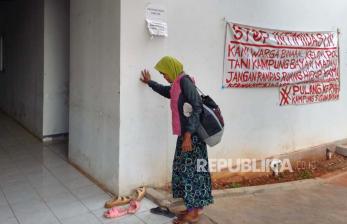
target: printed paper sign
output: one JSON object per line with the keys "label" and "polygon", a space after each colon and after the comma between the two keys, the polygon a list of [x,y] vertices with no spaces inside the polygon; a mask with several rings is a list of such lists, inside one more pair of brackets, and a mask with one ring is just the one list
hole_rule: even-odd
{"label": "printed paper sign", "polygon": [[155,4],[149,4],[146,9],[146,17],[147,27],[149,31],[152,36],[163,36],[167,37],[168,35],[168,28],[166,20],[166,10],[163,6]]}

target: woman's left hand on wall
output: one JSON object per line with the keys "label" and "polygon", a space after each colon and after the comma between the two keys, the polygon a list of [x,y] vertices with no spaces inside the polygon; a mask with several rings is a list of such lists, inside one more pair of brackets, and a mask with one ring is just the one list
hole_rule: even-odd
{"label": "woman's left hand on wall", "polygon": [[148,70],[145,69],[141,71],[141,75],[142,75],[140,78],[140,79],[143,83],[148,84],[149,81],[151,81],[151,76]]}

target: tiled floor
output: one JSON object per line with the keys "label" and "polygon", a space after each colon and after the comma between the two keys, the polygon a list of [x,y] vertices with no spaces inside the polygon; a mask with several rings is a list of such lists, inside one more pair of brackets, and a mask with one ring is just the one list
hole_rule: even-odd
{"label": "tiled floor", "polygon": [[0,224],[95,224],[105,223],[134,224],[160,224],[171,223],[171,220],[164,217],[153,215],[148,210],[156,205],[146,199],[142,200],[140,211],[135,215],[127,216],[117,219],[105,219],[102,215],[105,210],[103,207],[104,202],[109,199],[109,195],[104,192],[75,169],[67,163],[67,145],[62,143],[50,145],[44,145],[11,119],[0,113]]}

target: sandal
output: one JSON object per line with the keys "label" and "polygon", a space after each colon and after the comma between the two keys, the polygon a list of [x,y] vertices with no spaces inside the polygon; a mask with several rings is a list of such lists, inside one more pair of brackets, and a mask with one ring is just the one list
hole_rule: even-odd
{"label": "sandal", "polygon": [[104,207],[107,208],[111,208],[117,206],[128,204],[131,200],[134,200],[139,201],[143,199],[145,195],[146,191],[145,186],[144,188],[143,186],[136,189],[135,192],[134,196],[130,197],[129,196],[123,197],[119,197],[111,199],[106,202]]}
{"label": "sandal", "polygon": [[142,200],[145,196],[146,192],[146,189],[143,185],[142,187],[140,187],[135,190],[135,194],[134,199],[138,201]]}
{"label": "sandal", "polygon": [[140,204],[138,201],[132,200],[131,200],[128,208],[118,207],[114,207],[105,212],[104,215],[107,218],[116,218],[129,214],[135,214],[140,208]]}
{"label": "sandal", "polygon": [[131,200],[129,204],[129,208],[127,209],[127,213],[130,214],[134,214],[140,209],[140,205],[139,201],[133,200]]}
{"label": "sandal", "polygon": [[172,218],[176,216],[175,214],[170,211],[167,207],[159,207],[161,206],[154,208],[150,209],[150,212],[154,214],[159,215],[165,216],[169,218]]}
{"label": "sandal", "polygon": [[127,214],[128,214],[128,213],[127,209],[119,207],[116,207],[112,208],[105,212],[104,215],[107,218],[115,218],[123,216]]}
{"label": "sandal", "polygon": [[105,203],[105,208],[111,208],[117,206],[128,204],[132,199],[131,198],[127,196],[128,197],[120,197],[114,198],[110,200]]}

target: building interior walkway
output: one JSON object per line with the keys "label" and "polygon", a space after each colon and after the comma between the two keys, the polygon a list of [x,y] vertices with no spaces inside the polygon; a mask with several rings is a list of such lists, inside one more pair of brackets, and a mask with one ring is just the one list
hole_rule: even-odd
{"label": "building interior walkway", "polygon": [[0,224],[90,224],[111,223],[134,224],[160,224],[171,223],[171,219],[151,214],[148,210],[156,205],[144,198],[141,203],[141,208],[137,214],[116,219],[111,220],[103,218],[102,214],[105,210],[103,206],[106,200],[110,199],[110,195],[106,193],[79,172],[67,162],[67,143],[60,143],[47,145],[38,140],[13,120],[0,112]]}

